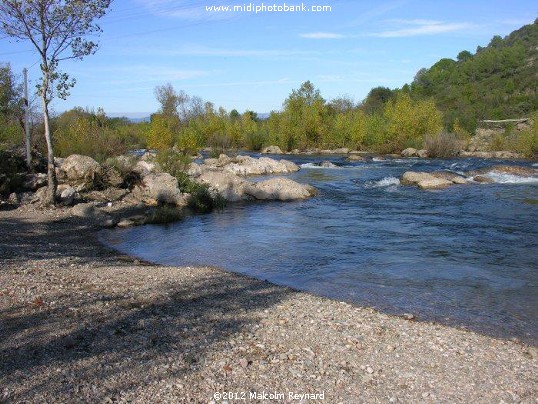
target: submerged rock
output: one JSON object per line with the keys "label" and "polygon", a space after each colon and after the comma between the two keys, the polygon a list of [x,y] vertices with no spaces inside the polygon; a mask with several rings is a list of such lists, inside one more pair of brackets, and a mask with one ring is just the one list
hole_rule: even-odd
{"label": "submerged rock", "polygon": [[366,160],[365,157],[362,156],[358,154],[352,154],[347,157],[348,162],[349,161],[362,161]]}

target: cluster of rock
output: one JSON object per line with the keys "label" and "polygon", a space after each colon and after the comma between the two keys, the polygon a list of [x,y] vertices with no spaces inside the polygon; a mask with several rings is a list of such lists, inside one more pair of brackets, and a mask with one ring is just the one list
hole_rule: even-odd
{"label": "cluster of rock", "polygon": [[[214,170],[221,170],[239,176],[254,176],[276,174],[286,174],[295,172],[299,170],[299,166],[290,161],[284,160],[275,160],[267,157],[255,158],[248,156],[240,155],[236,157],[232,158],[222,153],[218,159],[212,158],[206,159],[202,165],[199,165],[200,171]],[[198,170],[196,166],[192,164],[191,171]]]}
{"label": "cluster of rock", "polygon": [[[129,223],[136,224],[144,222],[143,217],[114,220],[97,206],[105,207],[120,202],[125,206],[152,207],[166,204],[182,208],[188,206],[191,195],[181,191],[177,178],[159,169],[154,155],[148,153],[139,158],[132,156],[120,156],[101,164],[90,157],[76,154],[55,160],[58,183],[56,198],[64,206],[74,206],[73,211],[74,216],[91,217],[106,225]],[[187,173],[193,180],[202,184],[207,184],[214,195],[218,194],[230,202],[245,200],[275,200],[288,201],[308,198],[315,195],[315,188],[284,178],[272,178],[264,181],[256,182],[245,180],[246,176],[274,175],[291,173],[299,170],[298,166],[292,162],[264,157],[257,159],[247,156],[230,157],[222,155],[217,159],[206,159],[203,164],[192,163],[189,167]],[[11,192],[9,199],[10,203],[30,203],[45,204],[47,200],[47,175],[40,173],[35,174],[21,174],[21,185],[17,187],[17,192]]]}
{"label": "cluster of rock", "polygon": [[218,193],[228,201],[233,202],[244,200],[276,200],[287,201],[305,199],[315,195],[315,189],[308,185],[298,183],[289,179],[278,177],[259,182],[248,181],[243,177],[264,175],[293,173],[301,169],[295,163],[284,160],[276,160],[264,157],[258,159],[247,156],[239,156],[232,158],[222,154],[218,159],[206,159],[202,165],[192,163],[188,173],[197,181],[203,184],[207,184],[213,192]]}
{"label": "cluster of rock", "polygon": [[488,183],[495,183],[493,175],[504,174],[512,175],[520,178],[538,177],[538,170],[530,167],[499,165],[467,172],[463,175],[449,171],[425,172],[419,172],[407,171],[401,177],[399,182],[403,185],[415,185],[422,189],[442,189],[457,184]]}
{"label": "cluster of rock", "polygon": [[418,172],[408,171],[403,174],[400,179],[400,183],[403,185],[415,185],[422,189],[441,189],[456,184],[463,184],[467,182],[466,178],[454,173],[445,171],[429,173],[425,172]]}

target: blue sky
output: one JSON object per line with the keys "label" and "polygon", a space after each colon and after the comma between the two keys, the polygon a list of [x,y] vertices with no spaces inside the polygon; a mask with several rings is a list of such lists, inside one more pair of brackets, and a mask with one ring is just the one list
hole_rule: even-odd
{"label": "blue sky", "polygon": [[[235,108],[241,111],[249,109],[262,113],[280,109],[285,98],[304,81],[311,80],[326,99],[346,95],[358,101],[362,100],[371,88],[378,86],[399,87],[411,80],[420,68],[430,66],[442,57],[455,58],[461,49],[475,52],[477,45],[485,46],[494,34],[504,36],[523,25],[532,23],[537,16],[536,2],[519,0],[435,1],[402,0],[376,1],[342,0],[306,0],[302,3],[309,9],[316,5],[330,6],[332,11],[316,12],[206,12],[206,6],[239,5],[301,5],[299,1],[169,0],[115,0],[107,16],[99,21],[103,31],[99,39],[101,46],[97,53],[81,61],[67,61],[60,67],[78,80],[67,101],[54,101],[54,111],[60,112],[76,106],[93,108],[102,107],[110,115],[130,113],[136,116],[146,116],[158,109],[153,88],[169,82],[176,88],[230,110]],[[0,62],[9,62],[16,73],[28,66],[30,79],[35,83],[40,75],[37,55],[28,43],[15,43],[3,38],[0,42]]]}

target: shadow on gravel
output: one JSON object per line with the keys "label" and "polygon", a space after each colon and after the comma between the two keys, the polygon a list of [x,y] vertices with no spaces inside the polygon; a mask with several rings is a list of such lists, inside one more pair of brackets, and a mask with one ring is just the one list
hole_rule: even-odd
{"label": "shadow on gravel", "polygon": [[[185,392],[175,385],[184,375],[201,371],[212,352],[225,350],[231,336],[258,323],[260,315],[255,313],[278,304],[295,292],[268,283],[215,271],[192,277],[182,276],[157,286],[155,281],[140,290],[121,285],[112,291],[90,282],[92,274],[99,273],[97,268],[108,265],[119,271],[133,266],[133,261],[118,260],[118,254],[96,245],[95,232],[88,231],[79,220],[66,220],[56,223],[33,223],[11,218],[0,221],[0,230],[9,236],[0,241],[0,268],[9,261],[22,262],[53,258],[68,258],[79,264],[91,264],[92,272],[81,276],[81,282],[89,284],[87,293],[70,293],[68,284],[61,293],[55,292],[43,299],[54,299],[57,304],[51,305],[38,301],[25,305],[9,305],[8,285],[0,286],[0,386],[0,401],[68,401],[75,398],[81,402],[90,397],[93,402],[113,401],[141,386],[169,379],[180,398]],[[129,273],[148,275],[156,266],[141,264]],[[49,270],[55,274],[67,270],[86,270],[67,267]],[[17,384],[18,394],[12,391]],[[50,271],[44,267],[41,272]]]}

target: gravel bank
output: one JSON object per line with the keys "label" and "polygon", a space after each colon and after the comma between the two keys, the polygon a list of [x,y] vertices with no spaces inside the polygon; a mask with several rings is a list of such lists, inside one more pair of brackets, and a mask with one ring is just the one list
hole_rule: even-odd
{"label": "gravel bank", "polygon": [[165,267],[139,261],[109,250],[100,244],[90,223],[70,217],[67,210],[35,211],[32,207],[0,212],[0,402],[110,402],[162,403],[189,402],[197,403],[222,402],[225,396],[213,396],[218,392],[233,392],[238,399],[227,402],[263,402],[250,397],[275,397],[274,402],[300,402],[301,394],[310,394],[318,400],[303,396],[303,402],[351,403],[372,402],[529,402],[538,402],[538,353],[536,348],[435,324],[418,322],[307,294],[207,267]]}

